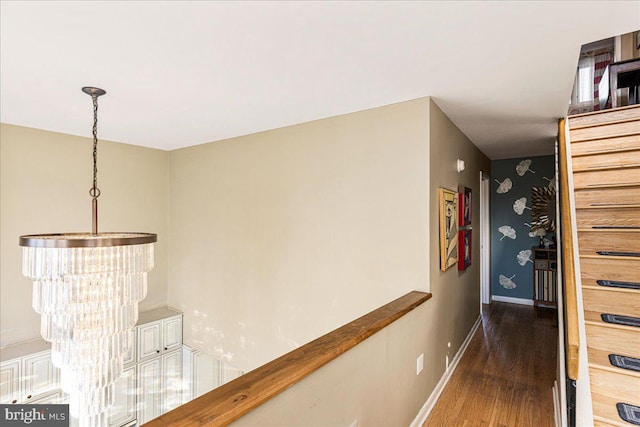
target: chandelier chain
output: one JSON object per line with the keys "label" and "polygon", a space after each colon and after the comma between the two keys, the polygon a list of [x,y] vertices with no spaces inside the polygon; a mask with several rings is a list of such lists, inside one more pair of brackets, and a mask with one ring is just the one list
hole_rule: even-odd
{"label": "chandelier chain", "polygon": [[97,187],[97,145],[98,141],[97,136],[97,124],[98,120],[97,116],[98,108],[98,97],[96,94],[92,94],[94,119],[93,124],[93,182],[93,186],[90,191],[90,195],[91,195],[93,199],[97,199],[100,195],[100,191]]}

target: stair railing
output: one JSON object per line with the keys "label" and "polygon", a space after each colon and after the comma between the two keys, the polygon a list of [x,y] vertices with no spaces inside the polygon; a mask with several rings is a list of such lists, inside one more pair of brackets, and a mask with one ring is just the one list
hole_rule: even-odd
{"label": "stair railing", "polygon": [[569,180],[570,173],[568,165],[566,119],[560,119],[558,125],[558,150],[560,221],[561,258],[562,269],[564,320],[566,371],[566,379],[567,425],[572,427],[576,426],[576,403],[577,391],[576,387],[579,374],[580,340],[577,295],[577,288],[574,249]]}
{"label": "stair railing", "polygon": [[569,176],[567,152],[566,123],[565,119],[560,119],[558,129],[559,154],[560,196],[561,241],[562,255],[563,287],[566,358],[567,377],[575,382],[578,378],[579,370],[579,349],[580,345],[575,263],[574,256],[574,247],[571,218],[571,209],[569,187]]}
{"label": "stair railing", "polygon": [[580,357],[580,337],[578,323],[578,304],[573,237],[571,219],[571,201],[569,191],[569,173],[567,151],[566,122],[564,118],[558,122],[558,147],[560,186],[560,212],[562,256],[562,270],[563,282],[565,339],[567,366],[567,376],[574,381],[578,379],[578,369]]}

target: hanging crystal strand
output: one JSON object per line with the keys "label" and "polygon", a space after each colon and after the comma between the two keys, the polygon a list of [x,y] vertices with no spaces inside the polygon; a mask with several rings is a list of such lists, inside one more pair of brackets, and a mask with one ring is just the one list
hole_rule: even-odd
{"label": "hanging crystal strand", "polygon": [[125,357],[131,345],[129,330],[134,327],[138,317],[138,304],[147,294],[147,272],[153,268],[153,244],[118,247],[94,248],[23,248],[23,274],[33,280],[33,307],[41,316],[41,333],[44,339],[52,343],[52,363],[61,369],[61,388],[71,396],[70,407],[71,415],[79,419],[79,425],[96,427],[107,426],[107,411],[114,401],[114,383],[121,376]]}

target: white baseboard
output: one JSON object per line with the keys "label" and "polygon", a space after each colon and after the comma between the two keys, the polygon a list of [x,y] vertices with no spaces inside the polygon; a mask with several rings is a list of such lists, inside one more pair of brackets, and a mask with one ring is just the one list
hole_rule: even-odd
{"label": "white baseboard", "polygon": [[527,299],[510,297],[493,295],[491,297],[492,301],[503,302],[515,304],[526,305],[531,306],[535,305],[532,299]]}
{"label": "white baseboard", "polygon": [[477,329],[481,324],[481,316],[479,316],[466,337],[460,348],[454,357],[448,369],[447,368],[431,394],[410,425],[410,427],[420,427],[425,423],[427,418],[451,377]]}

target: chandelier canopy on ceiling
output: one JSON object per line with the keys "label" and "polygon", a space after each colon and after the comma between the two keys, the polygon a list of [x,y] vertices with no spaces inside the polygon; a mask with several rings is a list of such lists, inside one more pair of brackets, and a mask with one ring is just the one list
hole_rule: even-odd
{"label": "chandelier canopy on ceiling", "polygon": [[97,125],[98,97],[107,93],[100,88],[82,87],[82,91],[92,96],[94,113],[93,130],[93,185],[89,192],[92,198],[92,232],[20,236],[19,243],[23,248],[23,274],[33,281],[33,307],[41,316],[41,336],[52,344],[51,353],[52,363],[61,370],[61,389],[70,395],[70,414],[79,420],[79,427],[103,427],[108,425],[108,410],[114,401],[114,384],[122,374],[124,359],[132,344],[130,332],[138,320],[138,304],[147,294],[147,274],[154,267],[154,244],[157,240],[157,234],[124,232],[98,233],[98,199],[100,192],[97,186]]}

